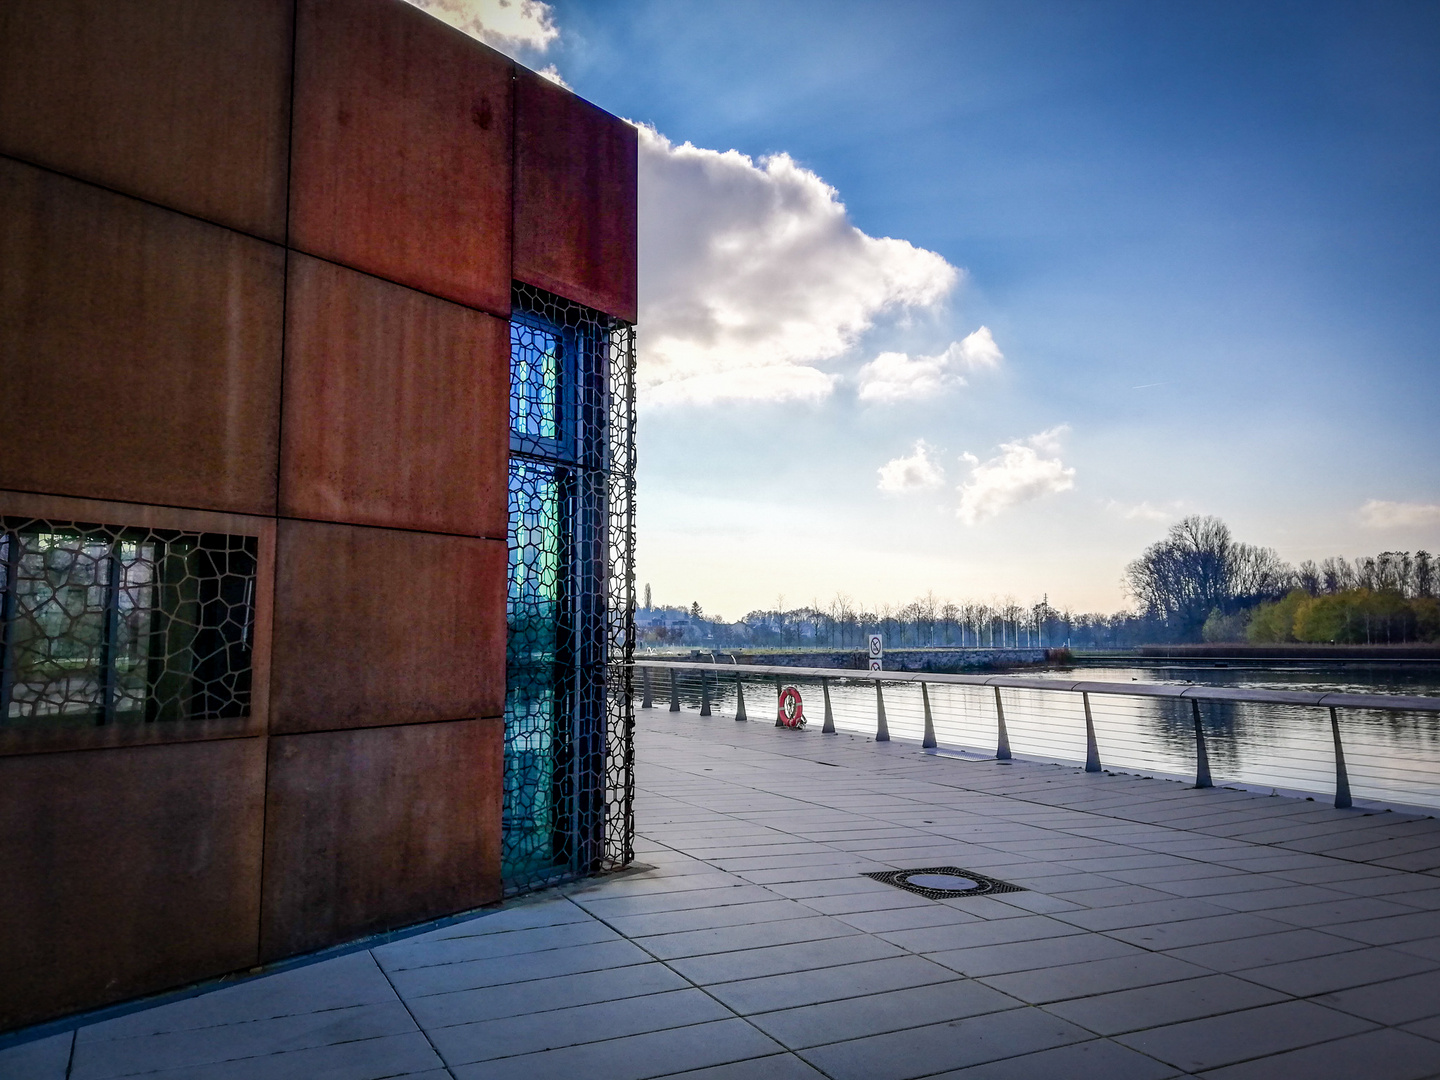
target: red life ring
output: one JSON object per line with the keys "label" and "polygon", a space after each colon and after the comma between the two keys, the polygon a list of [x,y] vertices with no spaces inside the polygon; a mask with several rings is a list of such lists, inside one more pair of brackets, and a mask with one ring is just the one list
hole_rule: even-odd
{"label": "red life ring", "polygon": [[784,687],[779,694],[778,707],[778,721],[780,725],[791,728],[802,728],[806,723],[801,695],[797,688],[793,685]]}

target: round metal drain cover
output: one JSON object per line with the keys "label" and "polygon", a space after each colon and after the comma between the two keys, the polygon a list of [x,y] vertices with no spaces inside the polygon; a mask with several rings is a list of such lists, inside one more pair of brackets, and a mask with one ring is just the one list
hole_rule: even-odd
{"label": "round metal drain cover", "polygon": [[906,883],[918,887],[940,890],[953,891],[968,891],[979,887],[979,882],[969,878],[950,874],[938,873],[915,873],[904,876]]}
{"label": "round metal drain cover", "polygon": [[862,876],[935,900],[984,896],[989,894],[1025,891],[1022,887],[998,880],[981,873],[954,866],[939,866],[888,871],[866,872]]}

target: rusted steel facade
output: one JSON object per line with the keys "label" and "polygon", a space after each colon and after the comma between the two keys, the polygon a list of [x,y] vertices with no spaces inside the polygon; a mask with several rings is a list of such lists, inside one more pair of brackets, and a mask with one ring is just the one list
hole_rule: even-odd
{"label": "rusted steel facade", "polygon": [[135,723],[0,718],[0,1031],[176,986],[499,899],[505,692],[509,324],[513,283],[527,283],[630,323],[635,319],[635,129],[400,0],[164,0],[143,4],[14,0],[0,10],[0,355],[6,416],[0,426],[0,516],[255,537],[255,579],[245,714]]}

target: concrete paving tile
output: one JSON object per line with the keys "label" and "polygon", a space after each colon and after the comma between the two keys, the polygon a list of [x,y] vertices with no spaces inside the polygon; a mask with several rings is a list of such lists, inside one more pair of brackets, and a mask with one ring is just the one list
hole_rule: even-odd
{"label": "concrete paving tile", "polygon": [[259,977],[183,1000],[161,1005],[81,1028],[77,1033],[77,1042],[186,1030],[394,1001],[396,994],[368,951],[361,951],[329,960]]}
{"label": "concrete paving tile", "polygon": [[[1381,898],[1371,897],[1349,897],[1344,899],[1297,906],[1268,909],[1264,917],[1298,926],[1323,927],[1339,924],[1353,924],[1381,919],[1392,916],[1413,916],[1413,910]],[[1440,916],[1433,922],[1434,932],[1440,932]]]}
{"label": "concrete paving tile", "polygon": [[390,975],[396,990],[406,1001],[419,996],[550,977],[648,963],[652,958],[630,941],[620,940],[525,955],[521,957],[502,957],[404,970]]}
{"label": "concrete paving tile", "polygon": [[1288,908],[1349,899],[1350,895],[1327,887],[1289,883],[1271,878],[1271,882],[1278,887],[1232,893],[1207,898],[1211,902],[1223,905],[1233,910],[1263,912],[1268,909]]}
{"label": "concrete paving tile", "polygon": [[1174,1068],[1109,1040],[1098,1039],[988,1063],[938,1075],[934,1080],[1039,1080],[1043,1078],[1063,1078],[1067,1080],[1162,1080],[1179,1075]]}
{"label": "concrete paving tile", "polygon": [[844,913],[834,917],[864,932],[877,934],[903,930],[980,921],[978,917],[950,906],[941,904],[869,912]]}
{"label": "concrete paving tile", "polygon": [[1427,911],[1435,911],[1440,910],[1440,888],[1433,888],[1426,890],[1409,891],[1388,894],[1386,898],[1398,904],[1411,908]]}
{"label": "concrete paving tile", "polygon": [[868,860],[846,856],[843,861],[832,864],[797,867],[785,867],[743,871],[735,876],[751,883],[771,887],[784,883],[796,883],[850,877],[867,872],[883,869],[882,864]]}
{"label": "concrete paving tile", "polygon": [[685,988],[691,985],[663,964],[655,962],[627,967],[566,975],[441,994],[411,997],[406,1003],[419,1024],[428,1032],[449,1025],[487,1020],[601,1002],[635,998]]}
{"label": "concrete paving tile", "polygon": [[926,954],[928,958],[967,976],[978,977],[1126,956],[1143,955],[1143,949],[1097,934],[1083,934],[1062,937],[1000,944]]}
{"label": "concrete paving tile", "polygon": [[1210,900],[1233,911],[1233,897],[1248,894],[1262,895],[1294,883],[1266,874],[1253,874],[1241,871],[1227,871],[1223,868],[1210,866],[1211,874],[1164,883],[1163,889],[1175,895],[1191,898]]}
{"label": "concrete paving tile", "polygon": [[1397,951],[1440,962],[1440,937],[1411,941],[1399,942],[1389,947]]}
{"label": "concrete paving tile", "polygon": [[873,936],[857,935],[681,958],[670,961],[668,966],[686,978],[700,985],[749,979],[903,956],[903,950]]}
{"label": "concrete paving tile", "polygon": [[1324,994],[1313,999],[1318,1003],[1383,1024],[1394,1026],[1440,1015],[1440,970]]}
{"label": "concrete paving tile", "polygon": [[775,899],[777,895],[760,886],[738,884],[728,887],[642,894],[630,896],[607,897],[581,893],[573,898],[575,903],[593,914],[610,921],[618,917],[699,908],[713,908]]}
{"label": "concrete paving tile", "polygon": [[1082,933],[1080,929],[1049,916],[1033,916],[888,932],[881,935],[885,940],[917,953],[936,952],[1017,941],[1059,937]]}
{"label": "concrete paving tile", "polygon": [[146,1080],[324,1080],[379,1080],[383,1078],[444,1075],[444,1065],[421,1033],[414,1033],[328,1045],[229,1061],[145,1072]]}
{"label": "concrete paving tile", "polygon": [[538,902],[528,897],[428,932],[404,939],[404,943],[409,944],[456,939],[505,931],[520,930],[590,921],[592,917],[565,898],[554,898]]}
{"label": "concrete paving tile", "polygon": [[903,956],[895,958],[707,986],[707,991],[734,1011],[744,1015],[880,993],[929,984],[954,981],[955,972],[917,956]]}
{"label": "concrete paving tile", "polygon": [[1004,992],[1033,1004],[1041,1004],[1131,988],[1181,980],[1209,973],[1205,969],[1163,955],[1143,954],[1092,961],[1042,969],[985,977],[982,981]]}
{"label": "concrete paving tile", "polygon": [[1117,1041],[1191,1073],[1287,1051],[1373,1029],[1369,1022],[1304,1001],[1291,1001],[1117,1036]]}
{"label": "concrete paving tile", "polygon": [[1326,884],[1340,889],[1342,882],[1360,882],[1400,876],[1395,872],[1361,863],[1348,863],[1337,860],[1330,860],[1320,866],[1277,871],[1275,875],[1303,883]]}
{"label": "concrete paving tile", "polygon": [[785,920],[637,938],[636,943],[661,960],[666,960],[857,935],[857,930],[841,921],[824,916],[814,916],[810,918]]}
{"label": "concrete paving tile", "polygon": [[1230,972],[1351,951],[1363,947],[1356,943],[1313,929],[1294,929],[1277,933],[1198,945],[1167,951],[1168,955],[1218,971]]}
{"label": "concrete paving tile", "polygon": [[1112,882],[1106,887],[1089,888],[1076,891],[1058,890],[1046,886],[1046,892],[1084,908],[1100,908],[1149,902],[1174,900],[1173,896],[1157,889],[1131,884],[1116,884]]}
{"label": "concrete paving tile", "polygon": [[1436,963],[1390,949],[1373,948],[1236,971],[1236,976],[1298,996],[1308,996],[1395,979],[1436,969]]}
{"label": "concrete paving tile", "polygon": [[1045,1010],[1102,1035],[1109,1036],[1242,1010],[1287,1000],[1286,994],[1224,975],[1208,975],[1203,977],[1154,986],[1128,989],[1046,1005]]}
{"label": "concrete paving tile", "polygon": [[798,882],[779,883],[765,886],[777,895],[793,899],[804,899],[872,892],[888,887],[872,879],[861,876],[857,873],[853,875]]}
{"label": "concrete paving tile", "polygon": [[[1133,867],[1123,866],[1105,871],[1108,875],[1125,882],[1137,885],[1165,885],[1175,882],[1203,878],[1214,878],[1217,873],[1216,868],[1208,864],[1179,859],[1166,855],[1152,853],[1132,859],[1140,865]],[[1229,871],[1232,876],[1240,876],[1240,871]]]}
{"label": "concrete paving tile", "polygon": [[429,1032],[431,1040],[449,1067],[649,1032],[733,1018],[731,1012],[700,990],[689,988],[636,999],[632,998],[445,1027]]}
{"label": "concrete paving tile", "polygon": [[679,871],[661,870],[626,878],[602,880],[593,887],[579,889],[571,895],[601,897],[626,896],[665,892],[678,892],[702,889],[726,888],[754,883],[735,875],[715,871],[706,864],[697,864],[701,869],[685,868]]}
{"label": "concrete paving tile", "polygon": [[1040,892],[1026,891],[1022,892],[995,894],[986,898],[994,903],[1016,908],[1024,912],[1034,914],[1046,914],[1079,909],[1080,905]]}
{"label": "concrete paving tile", "polygon": [[1218,916],[1142,926],[1118,928],[1107,932],[1109,936],[1152,950],[1172,950],[1194,945],[1235,940],[1283,932],[1290,928],[1284,923],[1245,913],[1232,913]]}
{"label": "concrete paving tile", "polygon": [[72,1031],[0,1049],[0,1080],[67,1080],[73,1036]]}
{"label": "concrete paving tile", "polygon": [[1054,917],[1083,929],[1095,931],[1107,931],[1128,927],[1143,926],[1231,914],[1223,908],[1200,900],[1188,899],[1174,899],[1163,901],[1056,913]]}
{"label": "concrete paving tile", "polygon": [[758,1058],[681,1073],[666,1074],[665,1080],[824,1080],[824,1076],[792,1054],[781,1054],[768,1057]]}
{"label": "concrete paving tile", "polygon": [[[1368,895],[1383,896],[1403,903],[1406,894],[1412,892],[1435,890],[1435,881],[1431,876],[1365,866],[1357,867],[1375,872],[1369,875],[1331,882],[1326,886],[1351,895]],[[1355,867],[1357,864],[1340,864]]]}
{"label": "concrete paving tile", "polygon": [[815,917],[816,913],[812,908],[798,902],[771,897],[770,901],[713,908],[701,908],[608,918],[607,922],[620,933],[631,938],[780,920]]}
{"label": "concrete paving tile", "polygon": [[1401,1031],[1381,1030],[1353,1036],[1204,1073],[1205,1080],[1271,1080],[1276,1077],[1303,1077],[1307,1080],[1351,1080],[1357,1076],[1369,1080],[1422,1080],[1440,1073],[1440,1044]]}
{"label": "concrete paving tile", "polygon": [[1405,1031],[1419,1035],[1440,1043],[1440,1017],[1432,1017],[1425,1020],[1415,1022],[1404,1026]]}
{"label": "concrete paving tile", "polygon": [[887,887],[882,891],[858,893],[840,896],[811,898],[803,901],[806,906],[821,914],[836,915],[926,906],[935,903],[926,898],[897,889]]}
{"label": "concrete paving tile", "polygon": [[822,1046],[798,1052],[804,1058],[834,1080],[906,1080],[1089,1039],[1089,1035],[1073,1025],[1036,1009],[1017,1009]]}
{"label": "concrete paving tile", "polygon": [[975,982],[958,980],[748,1016],[753,1024],[787,1047],[798,1049],[1016,1008],[1016,1000]]}
{"label": "concrete paving tile", "polygon": [[312,1048],[414,1032],[417,1028],[403,1004],[394,1000],[384,1003],[221,1025],[123,1038],[77,1042],[70,1074],[71,1080],[99,1080],[139,1073],[194,1067],[235,1060],[255,1058]]}
{"label": "concrete paving tile", "polygon": [[403,941],[375,948],[372,953],[383,969],[389,973],[435,965],[533,953],[601,942],[623,940],[616,932],[597,920],[591,918],[580,922],[417,943]]}
{"label": "concrete paving tile", "polygon": [[577,1076],[602,1077],[606,1080],[640,1080],[753,1058],[769,1057],[782,1051],[779,1045],[742,1020],[729,1019],[711,1023],[623,1037],[454,1067],[452,1071],[457,1080],[572,1080]]}
{"label": "concrete paving tile", "polygon": [[1415,912],[1406,914],[1330,927],[1326,927],[1331,932],[1373,945],[1388,945],[1440,936],[1440,912]]}

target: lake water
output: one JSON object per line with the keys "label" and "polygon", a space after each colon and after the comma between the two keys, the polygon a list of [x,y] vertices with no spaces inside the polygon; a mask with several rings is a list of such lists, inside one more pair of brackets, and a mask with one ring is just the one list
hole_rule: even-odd
{"label": "lake water", "polygon": [[[1241,703],[1201,703],[1202,718],[1213,783],[1308,795],[1326,803],[1335,797],[1335,756],[1328,709]],[[1440,696],[1440,664],[1265,664],[1234,662],[1225,667],[1167,662],[1163,664],[1078,664],[1071,668],[1023,672],[1024,676],[1107,682],[1192,683],[1247,688]],[[1440,713],[1341,710],[1340,725],[1351,790],[1356,803],[1440,810]],[[1102,766],[1108,769],[1194,779],[1196,755],[1191,702],[1091,694],[1091,709]],[[1011,749],[1017,757],[1083,763],[1086,752],[1084,713],[1079,694],[1008,688],[1001,691]],[[941,750],[994,756],[997,730],[994,689],[933,683],[929,687],[934,726]],[[828,680],[836,727],[843,732],[874,736],[878,703],[874,681],[838,674]],[[883,694],[891,736],[919,741],[923,733],[923,705],[919,684],[886,684]],[[745,676],[746,709],[751,720],[773,722],[777,699],[774,676]],[[716,714],[734,716],[736,669],[722,665],[709,676]],[[789,679],[802,692],[809,736],[818,732],[825,713],[818,679]],[[699,708],[699,674],[687,672],[680,685],[685,710]],[[668,704],[668,676],[655,673],[655,707]]]}

